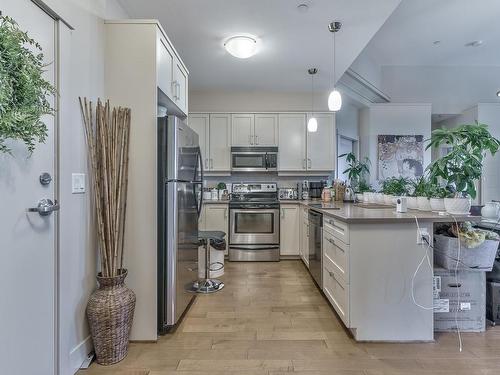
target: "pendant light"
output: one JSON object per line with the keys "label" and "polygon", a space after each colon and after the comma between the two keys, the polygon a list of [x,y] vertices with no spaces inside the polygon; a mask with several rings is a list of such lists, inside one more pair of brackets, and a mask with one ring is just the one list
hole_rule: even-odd
{"label": "pendant light", "polygon": [[307,70],[309,71],[308,72],[311,76],[311,109],[312,115],[309,119],[307,124],[307,128],[308,132],[316,132],[318,127],[317,119],[315,118],[314,113],[314,76],[317,72],[317,68],[311,68]]}
{"label": "pendant light", "polygon": [[340,93],[335,87],[336,80],[335,69],[335,62],[336,58],[335,47],[335,35],[340,29],[342,25],[340,21],[333,21],[328,26],[329,31],[333,33],[333,88],[329,95],[328,100],[328,106],[329,110],[335,112],[340,110],[342,105],[342,98]]}

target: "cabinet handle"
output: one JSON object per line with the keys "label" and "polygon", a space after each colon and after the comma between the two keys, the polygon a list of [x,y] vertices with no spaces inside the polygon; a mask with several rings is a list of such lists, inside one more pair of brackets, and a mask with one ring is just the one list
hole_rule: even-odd
{"label": "cabinet handle", "polygon": [[283,208],[281,210],[281,217],[284,218],[285,216],[285,212]]}
{"label": "cabinet handle", "polygon": [[209,160],[207,157],[205,160],[205,166],[208,170],[210,168],[209,164]]}
{"label": "cabinet handle", "polygon": [[329,271],[328,272],[330,277],[334,279],[336,282],[336,278],[333,272]]}
{"label": "cabinet handle", "polygon": [[210,169],[213,169],[213,160],[214,159],[210,158]]}
{"label": "cabinet handle", "polygon": [[334,239],[333,241],[331,238],[327,238],[327,241],[331,243],[333,245],[335,245]]}
{"label": "cabinet handle", "polygon": [[224,210],[224,218],[227,218],[228,217],[227,213],[228,215],[228,210],[226,207]]}
{"label": "cabinet handle", "polygon": [[177,100],[180,100],[180,92],[181,86],[179,82],[176,83],[177,91]]}
{"label": "cabinet handle", "polygon": [[308,168],[311,168],[312,162],[311,163],[311,159],[308,158],[307,161],[308,159]]}
{"label": "cabinet handle", "polygon": [[259,144],[258,137],[257,135],[254,136],[255,140],[255,144],[258,145]]}
{"label": "cabinet handle", "polygon": [[306,159],[303,159],[302,165],[303,169],[306,169]]}
{"label": "cabinet handle", "polygon": [[249,144],[253,145],[252,136],[253,135],[250,135],[248,136]]}
{"label": "cabinet handle", "polygon": [[178,83],[176,80],[172,82],[173,98],[177,101],[179,99],[177,93]]}

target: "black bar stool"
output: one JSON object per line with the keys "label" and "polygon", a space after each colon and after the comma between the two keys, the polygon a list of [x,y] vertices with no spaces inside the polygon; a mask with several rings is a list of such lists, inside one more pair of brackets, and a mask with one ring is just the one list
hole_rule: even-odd
{"label": "black bar stool", "polygon": [[194,282],[190,289],[191,292],[202,293],[206,294],[215,292],[222,289],[225,285],[222,281],[215,279],[210,279],[210,271],[215,271],[225,266],[220,262],[214,262],[213,264],[221,267],[217,269],[211,269],[212,264],[210,262],[210,247],[215,248],[213,249],[224,251],[226,248],[226,242],[224,238],[226,233],[222,231],[199,231],[198,238],[199,244],[205,247],[205,279],[200,279]]}

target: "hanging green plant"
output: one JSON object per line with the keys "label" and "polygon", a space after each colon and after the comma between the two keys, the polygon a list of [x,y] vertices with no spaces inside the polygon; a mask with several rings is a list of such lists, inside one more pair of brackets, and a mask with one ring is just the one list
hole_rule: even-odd
{"label": "hanging green plant", "polygon": [[40,119],[44,115],[49,114],[53,115],[55,111],[48,100],[49,96],[55,94],[55,88],[43,76],[44,70],[46,66],[43,61],[42,48],[37,42],[28,36],[27,32],[20,30],[18,25],[12,18],[5,16],[0,16],[0,152],[8,153],[12,152],[5,141],[9,139],[23,141],[31,155],[37,142],[42,143],[46,140],[48,130],[46,124]]}

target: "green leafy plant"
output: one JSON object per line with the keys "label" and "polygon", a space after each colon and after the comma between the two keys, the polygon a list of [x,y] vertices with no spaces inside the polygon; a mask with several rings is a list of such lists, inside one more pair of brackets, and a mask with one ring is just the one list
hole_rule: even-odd
{"label": "green leafy plant", "polygon": [[433,183],[434,182],[430,182],[430,184],[428,188],[426,193],[428,198],[449,198],[453,196],[453,193],[450,188],[441,186]]}
{"label": "green leafy plant", "polygon": [[357,186],[356,191],[357,193],[372,192],[373,192],[373,189],[371,185],[366,182],[367,181],[363,179],[361,180],[360,180]]}
{"label": "green leafy plant", "polygon": [[441,178],[448,184],[455,187],[457,196],[469,196],[474,199],[477,195],[475,183],[481,176],[484,158],[489,151],[492,156],[496,154],[500,146],[500,141],[492,136],[487,129],[487,125],[476,122],[475,124],[466,124],[450,129],[437,129],[433,131],[429,143],[426,148],[445,146],[451,146],[451,151],[446,155],[430,164],[428,168],[430,180],[436,182]]}
{"label": "green leafy plant", "polygon": [[339,157],[345,157],[348,165],[348,168],[343,171],[344,174],[347,173],[350,184],[356,190],[357,186],[364,177],[365,175],[369,175],[370,171],[369,169],[371,164],[370,160],[366,157],[361,161],[357,159],[354,153],[350,152],[350,153],[341,154]]}
{"label": "green leafy plant", "polygon": [[10,17],[0,16],[0,152],[10,153],[11,149],[6,144],[6,139],[20,140],[26,145],[30,155],[34,150],[36,142],[45,142],[48,130],[46,125],[41,119],[42,115],[54,114],[54,110],[48,100],[49,96],[55,93],[55,88],[43,76],[45,66],[43,60],[42,48],[37,42],[28,36],[27,32],[20,30],[16,22]]}
{"label": "green leafy plant", "polygon": [[225,190],[226,188],[226,184],[223,182],[219,182],[217,185],[217,190]]}
{"label": "green leafy plant", "polygon": [[383,181],[382,186],[382,192],[389,195],[402,196],[407,195],[409,191],[410,180],[406,178],[402,177],[397,178],[393,177],[387,179]]}
{"label": "green leafy plant", "polygon": [[432,185],[428,179],[424,176],[422,176],[417,179],[412,181],[411,182],[411,189],[412,191],[410,195],[415,197],[422,196],[428,197],[431,193],[432,189]]}

